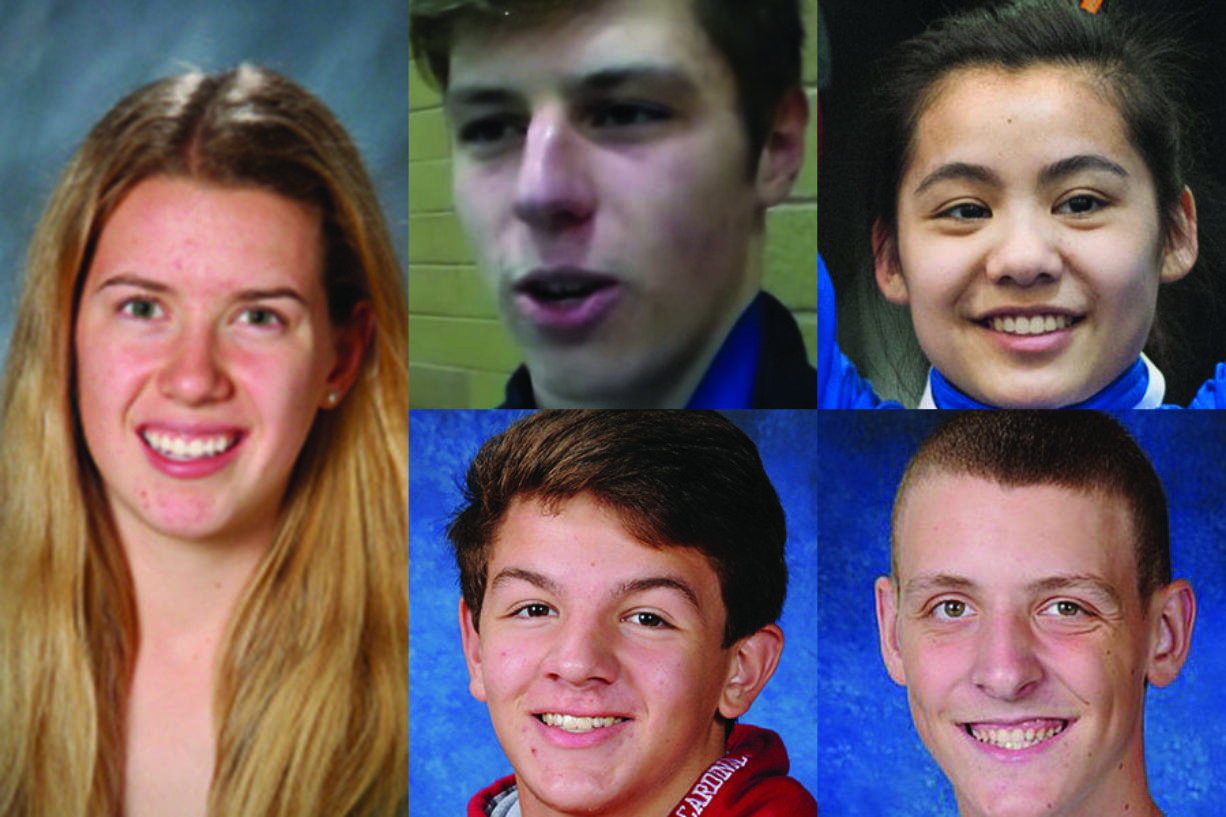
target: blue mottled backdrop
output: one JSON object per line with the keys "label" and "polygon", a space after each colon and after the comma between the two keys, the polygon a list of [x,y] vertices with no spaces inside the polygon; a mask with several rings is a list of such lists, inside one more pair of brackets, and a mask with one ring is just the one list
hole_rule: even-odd
{"label": "blue mottled backdrop", "polygon": [[[468,799],[478,790],[511,771],[490,724],[486,706],[469,695],[467,673],[460,646],[457,611],[459,597],[458,574],[444,529],[459,500],[458,482],[483,441],[504,428],[524,412],[492,411],[413,411],[410,420],[410,814],[428,817],[463,814]],[[816,628],[817,608],[815,565],[816,530],[816,412],[725,412],[754,439],[788,516],[789,592],[781,624],[788,640],[777,672],[743,720],[781,733],[792,758],[792,775],[812,791],[817,781],[817,735],[814,722],[818,693],[814,680],[817,674]]]}
{"label": "blue mottled backdrop", "polygon": [[194,69],[221,71],[243,60],[265,65],[291,77],[321,98],[337,115],[354,138],[376,185],[403,266],[407,257],[407,54],[408,0],[369,0],[360,3],[329,0],[264,0],[248,3],[211,2],[207,0],[6,0],[0,8],[0,222],[0,355],[7,348],[17,291],[29,238],[62,168],[95,122],[121,97],[153,79]]}
{"label": "blue mottled backdrop", "polygon": [[[819,412],[821,460],[828,465],[818,477],[820,544],[818,564],[820,677],[818,802],[827,817],[952,817],[957,811],[952,789],[915,734],[903,690],[889,679],[879,657],[872,580],[889,572],[889,515],[895,488],[910,455],[938,419],[938,412],[826,412]],[[1171,512],[1173,573],[1193,582],[1199,605],[1190,657],[1179,679],[1169,687],[1149,689],[1145,730],[1150,789],[1161,808],[1172,817],[1221,817],[1226,793],[1220,772],[1226,759],[1226,473],[1226,413],[1155,411],[1116,415],[1129,427],[1150,457],[1166,488]]]}

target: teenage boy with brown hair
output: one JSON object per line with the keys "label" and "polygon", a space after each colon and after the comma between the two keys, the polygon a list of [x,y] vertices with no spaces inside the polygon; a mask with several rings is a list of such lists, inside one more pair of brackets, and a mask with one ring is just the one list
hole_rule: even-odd
{"label": "teenage boy with brown hair", "polygon": [[566,407],[677,408],[816,408],[816,379],[795,320],[784,306],[761,290],[765,211],[788,196],[803,160],[808,106],[800,84],[803,31],[799,0],[417,0],[411,6],[410,36],[418,67],[440,87],[452,136],[454,204],[484,276],[496,294],[501,314],[526,360],[508,382],[503,408]]}
{"label": "teenage boy with brown hair", "polygon": [[546,411],[531,415],[485,443],[466,474],[466,503],[448,529],[460,570],[459,617],[472,694],[489,705],[491,721],[515,772],[479,793],[470,803],[468,817],[591,815],[615,817],[817,817],[813,799],[788,773],[787,752],[774,732],[737,723],[773,674],[785,640],[778,623],[787,587],[785,515],[752,440],[715,412]]}

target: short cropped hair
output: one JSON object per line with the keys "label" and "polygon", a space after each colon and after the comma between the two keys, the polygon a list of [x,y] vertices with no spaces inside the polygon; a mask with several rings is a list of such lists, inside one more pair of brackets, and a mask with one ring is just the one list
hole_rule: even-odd
{"label": "short cropped hair", "polygon": [[920,447],[908,465],[895,498],[892,520],[892,573],[896,580],[899,521],[911,488],[934,474],[978,477],[1006,487],[1050,485],[1122,499],[1131,513],[1140,598],[1146,602],[1154,591],[1171,582],[1169,519],[1166,497],[1160,481],[1145,453],[1124,427],[1108,415],[1092,411],[988,410],[958,413],[939,425]]}
{"label": "short cropped hair", "polygon": [[[741,116],[748,135],[750,168],[756,167],[757,159],[772,128],[776,111],[788,92],[800,85],[804,31],[799,0],[691,0],[693,12],[703,31],[728,64],[735,79]],[[414,0],[410,8],[410,40],[415,60],[423,75],[444,90],[448,84],[453,31],[460,22],[470,20],[529,25],[543,14],[580,13],[587,3],[576,0]]]}
{"label": "short cropped hair", "polygon": [[638,541],[653,548],[682,547],[695,549],[705,555],[718,577],[726,614],[724,648],[780,618],[787,586],[785,514],[752,440],[727,419],[714,411],[673,411],[553,410],[533,413],[484,443],[466,473],[463,504],[447,529],[456,555],[463,598],[477,625],[487,583],[489,558],[505,514],[513,499],[537,500],[552,508],[581,493],[589,494],[618,516],[626,531]]}

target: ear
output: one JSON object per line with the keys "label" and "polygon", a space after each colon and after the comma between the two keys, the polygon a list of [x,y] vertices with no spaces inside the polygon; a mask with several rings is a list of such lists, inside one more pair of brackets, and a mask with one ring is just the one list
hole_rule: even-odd
{"label": "ear", "polygon": [[729,672],[718,707],[720,714],[727,719],[737,718],[747,711],[776,669],[784,643],[783,631],[775,624],[770,624],[737,642],[732,648]]}
{"label": "ear", "polygon": [[1157,686],[1166,686],[1175,680],[1187,658],[1190,646],[1196,611],[1195,595],[1187,580],[1178,579],[1165,587],[1155,591],[1150,601],[1151,639],[1147,673],[1147,680]]}
{"label": "ear", "polygon": [[1190,189],[1185,186],[1178,207],[1174,234],[1168,238],[1163,256],[1163,263],[1160,275],[1161,282],[1166,283],[1178,280],[1189,272],[1197,259],[1198,253],[1197,217],[1195,199]]}
{"label": "ear", "polygon": [[459,616],[462,640],[462,645],[470,678],[470,692],[477,699],[481,701],[487,701],[484,685],[481,658],[481,642],[474,617],[462,598],[459,603]]}
{"label": "ear", "polygon": [[320,406],[325,409],[335,408],[356,380],[360,373],[373,332],[373,316],[369,302],[363,301],[355,305],[350,321],[333,329],[335,363],[327,378],[324,392],[320,398]]}
{"label": "ear", "polygon": [[910,301],[905,280],[902,275],[894,240],[879,220],[874,223],[872,230],[872,241],[875,269],[875,275],[879,288],[887,300],[894,304],[904,305]]}
{"label": "ear", "polygon": [[877,577],[875,584],[876,606],[880,645],[883,661],[890,676],[897,684],[906,686],[905,672],[897,634],[898,616],[897,604],[898,600],[898,593],[893,581],[888,576]]}
{"label": "ear", "polygon": [[758,160],[755,183],[760,203],[768,208],[784,200],[790,192],[804,160],[806,128],[809,114],[808,101],[802,89],[797,87],[787,93],[777,108],[772,127],[767,136]]}

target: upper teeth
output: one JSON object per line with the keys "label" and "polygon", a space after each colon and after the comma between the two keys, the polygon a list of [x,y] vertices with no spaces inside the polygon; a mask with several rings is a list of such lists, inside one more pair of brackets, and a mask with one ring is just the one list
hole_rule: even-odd
{"label": "upper teeth", "polygon": [[1050,727],[1037,729],[1029,728],[998,729],[970,727],[971,733],[978,741],[1011,750],[1019,750],[1031,747],[1060,733],[1064,728],[1064,724],[1058,724]]}
{"label": "upper teeth", "polygon": [[183,461],[215,456],[227,450],[237,441],[237,436],[223,435],[189,438],[145,429],[142,435],[145,440],[153,449],[166,458]]}
{"label": "upper teeth", "polygon": [[1072,324],[1072,318],[1065,315],[1028,316],[1015,316],[995,317],[991,319],[991,327],[996,331],[1020,335],[1029,335],[1047,333],[1066,328]]}
{"label": "upper teeth", "polygon": [[608,727],[625,720],[625,718],[615,717],[578,717],[569,715],[552,713],[545,713],[540,716],[546,725],[560,728],[567,732],[578,733],[588,732],[594,729]]}

